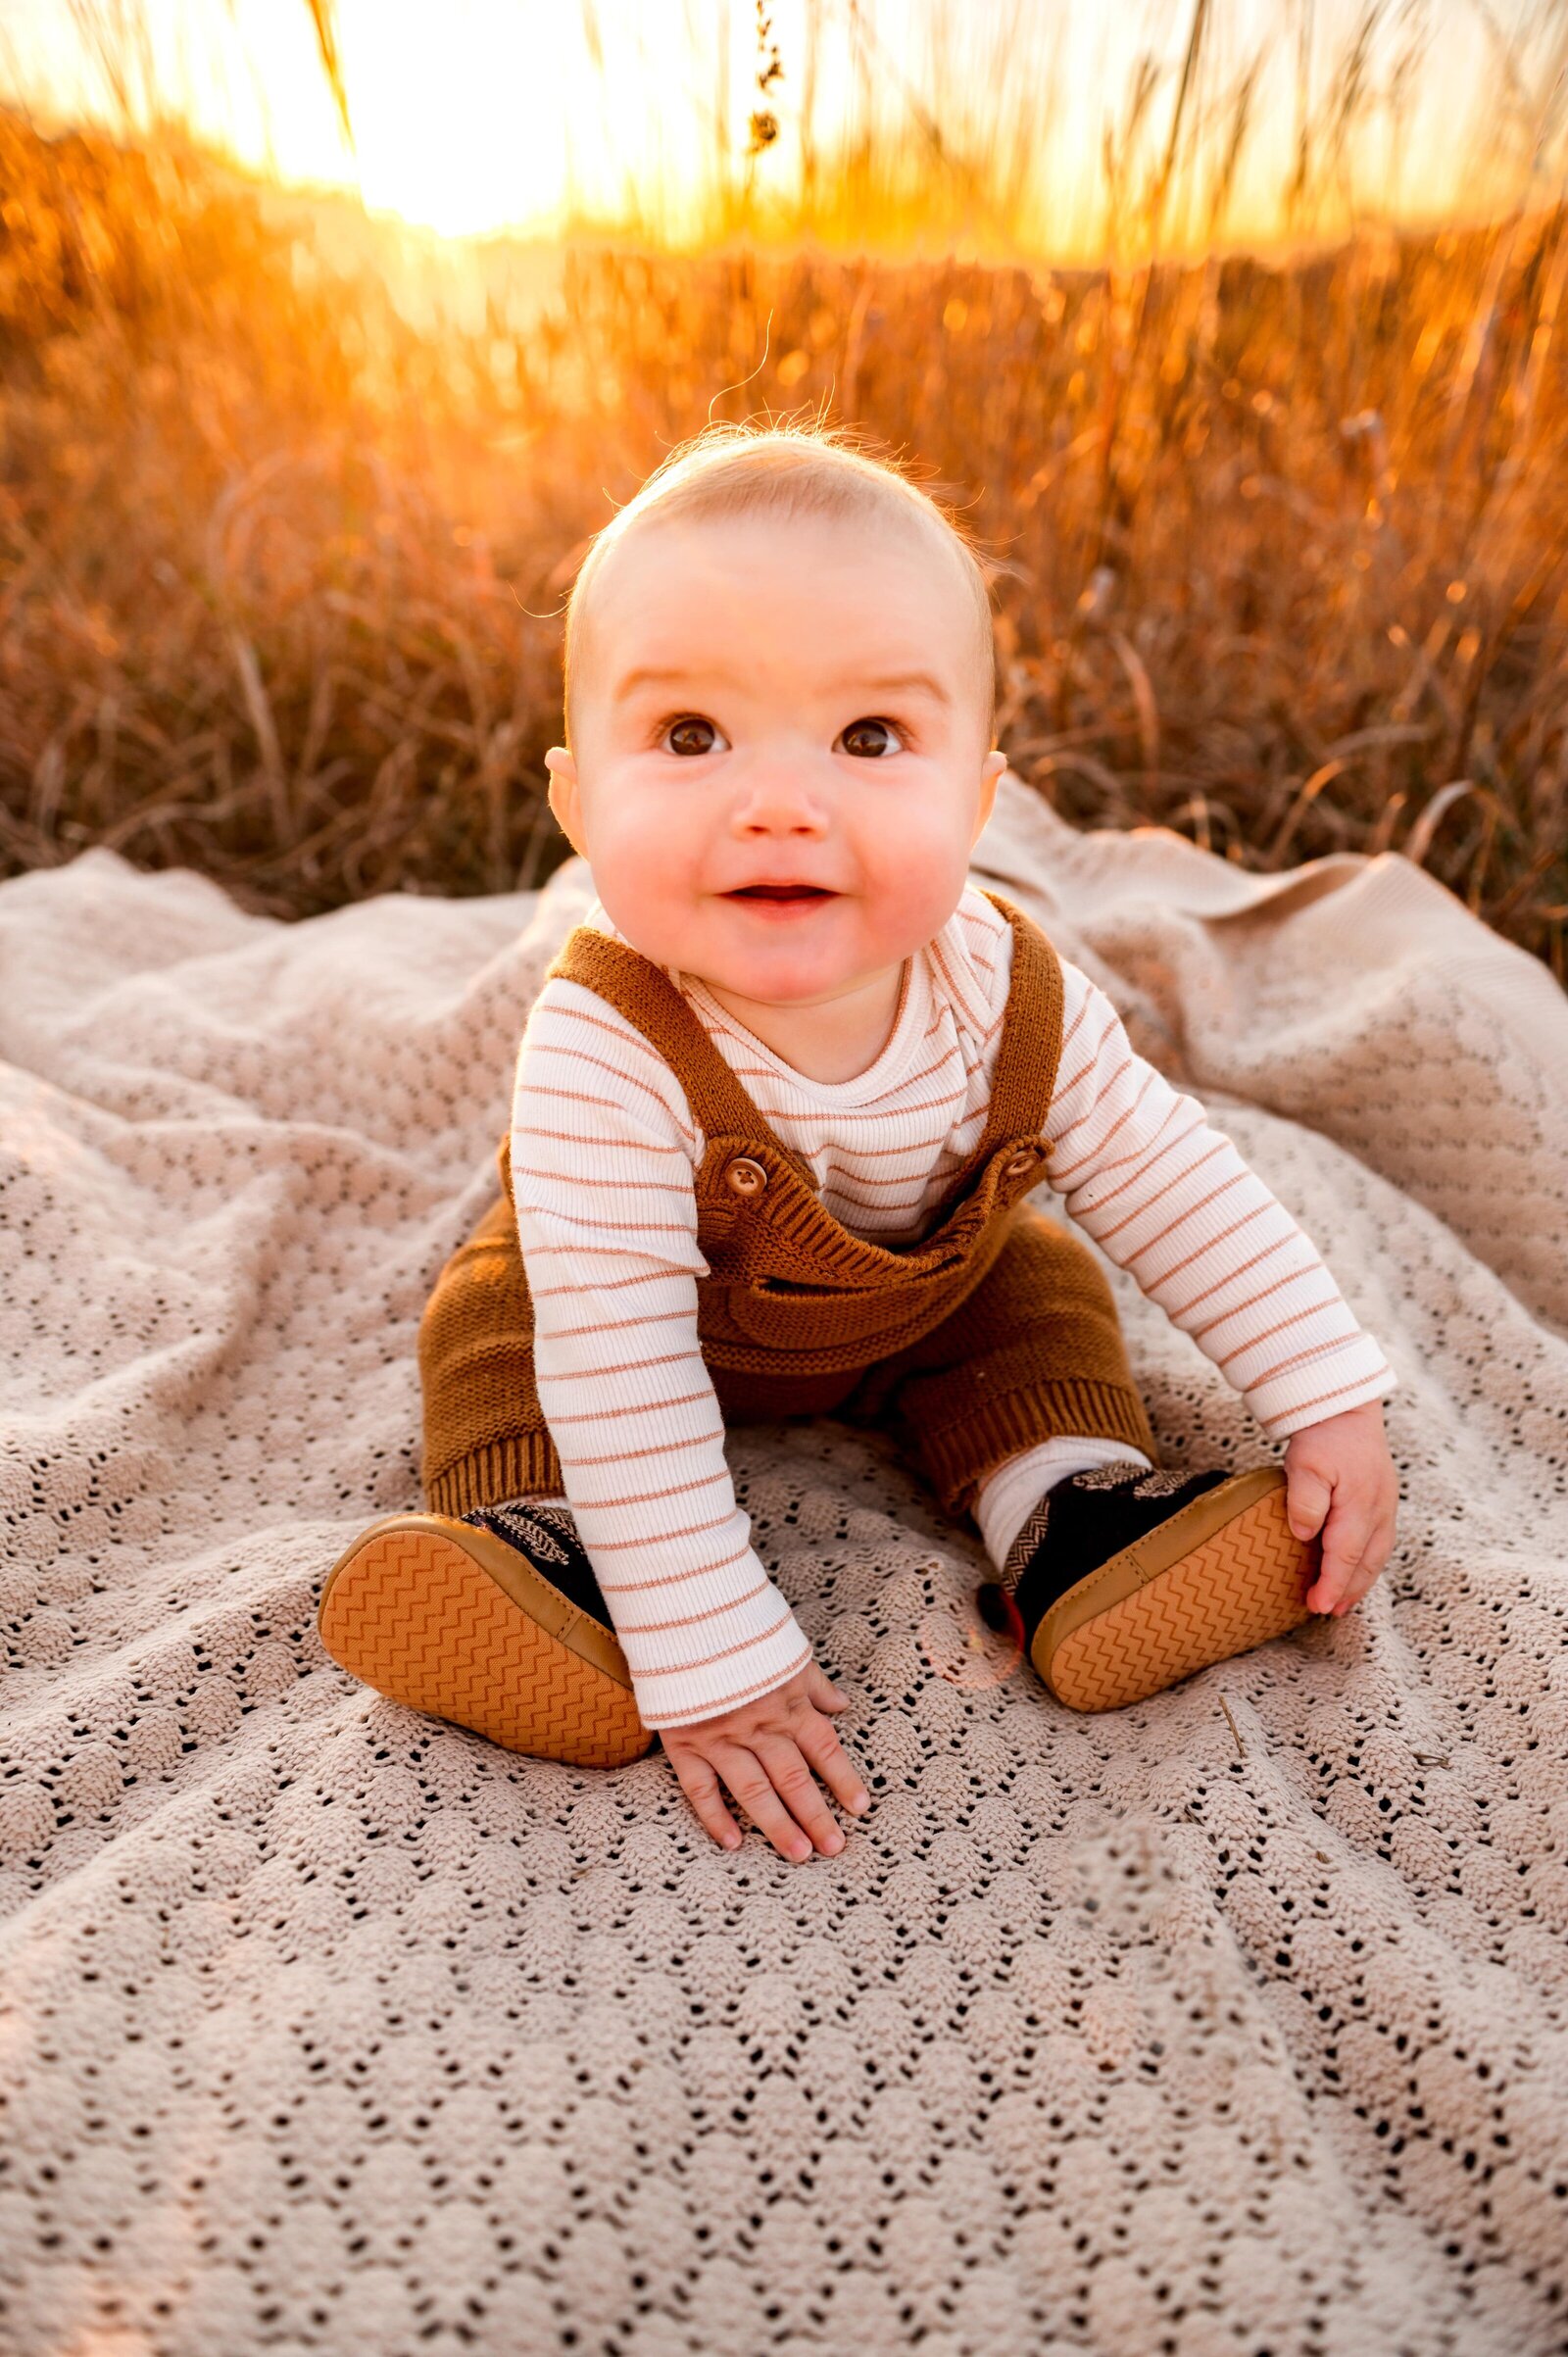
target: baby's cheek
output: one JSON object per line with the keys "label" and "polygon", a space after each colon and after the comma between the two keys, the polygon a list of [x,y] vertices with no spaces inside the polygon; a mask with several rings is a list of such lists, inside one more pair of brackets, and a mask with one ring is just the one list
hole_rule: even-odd
{"label": "baby's cheek", "polygon": [[863,863],[868,886],[867,901],[877,922],[892,931],[912,936],[909,945],[897,953],[901,956],[932,939],[951,918],[963,889],[967,871],[967,844],[956,831],[916,812],[906,812],[875,844],[867,846]]}
{"label": "baby's cheek", "polygon": [[697,848],[687,840],[688,831],[676,823],[662,825],[646,813],[618,815],[614,821],[590,833],[589,850],[596,887],[611,917],[629,938],[636,939],[639,916],[668,915],[672,908],[690,900]]}

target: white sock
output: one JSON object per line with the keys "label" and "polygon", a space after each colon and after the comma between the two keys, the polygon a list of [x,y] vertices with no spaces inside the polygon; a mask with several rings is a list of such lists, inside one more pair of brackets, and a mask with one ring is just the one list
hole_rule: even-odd
{"label": "white sock", "polygon": [[989,1555],[1000,1572],[1004,1569],[1012,1544],[1027,1519],[1053,1486],[1076,1472],[1123,1461],[1150,1468],[1151,1460],[1140,1450],[1116,1440],[1060,1435],[1008,1459],[983,1481],[973,1510]]}

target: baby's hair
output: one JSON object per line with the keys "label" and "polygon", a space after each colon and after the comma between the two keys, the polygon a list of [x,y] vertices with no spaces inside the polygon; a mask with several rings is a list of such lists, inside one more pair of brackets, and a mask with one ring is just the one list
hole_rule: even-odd
{"label": "baby's hair", "polygon": [[787,424],[715,422],[670,452],[628,503],[594,536],[576,574],[565,610],[564,672],[566,736],[571,745],[574,696],[579,691],[584,626],[590,589],[610,551],[643,518],[697,518],[763,513],[781,516],[845,517],[893,513],[933,531],[953,549],[975,604],[978,659],[986,702],[986,744],[992,741],[996,712],[996,661],[990,591],[980,557],[960,521],[887,456],[872,454],[851,430],[815,421]]}

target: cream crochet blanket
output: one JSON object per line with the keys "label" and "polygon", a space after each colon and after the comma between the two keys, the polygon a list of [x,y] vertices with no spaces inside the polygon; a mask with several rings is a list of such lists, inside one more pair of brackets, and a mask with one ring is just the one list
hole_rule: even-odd
{"label": "cream crochet blanket", "polygon": [[[1161,833],[1075,835],[1010,784],[976,863],[1118,999],[1140,1047],[1204,1100],[1313,1237],[1402,1380],[1389,1418],[1404,1495],[1398,1553],[1367,1606],[1114,1716],[1074,1719],[965,1629],[978,1541],[947,1527],[890,1450],[827,1424],[739,1433],[731,1451],[761,1552],[855,1704],[841,1727],[875,1786],[875,1809],[840,1858],[790,1869],[756,1839],[727,1858],[695,1826],[660,1752],[615,1775],[534,1762],[380,1699],[324,1656],[313,1619],[323,1572],[360,1523],[416,1500],[416,1322],[437,1266],[491,1198],[518,1028],[550,956],[588,898],[576,861],[536,898],[377,900],[294,928],[243,914],[193,874],[140,875],[108,853],[0,886],[0,1572],[9,1649],[0,1765],[0,2347],[21,2357],[232,2357],[286,2352],[881,2352],[1527,2357],[1568,2341],[1568,1006],[1547,975],[1400,859],[1335,859],[1258,879]],[[1233,1393],[1118,1273],[1113,1279],[1167,1462],[1206,1464],[1268,1454]]]}

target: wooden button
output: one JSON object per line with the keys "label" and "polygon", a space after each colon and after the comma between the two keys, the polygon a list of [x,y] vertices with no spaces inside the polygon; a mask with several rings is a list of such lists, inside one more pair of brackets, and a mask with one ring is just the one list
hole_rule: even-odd
{"label": "wooden button", "polygon": [[1038,1155],[1033,1149],[1024,1149],[1014,1154],[1004,1166],[1003,1176],[1007,1179],[1020,1178],[1036,1166]]}
{"label": "wooden button", "polygon": [[747,1200],[759,1197],[767,1185],[767,1174],[763,1166],[754,1159],[742,1156],[729,1162],[724,1174],[726,1183],[737,1196]]}

